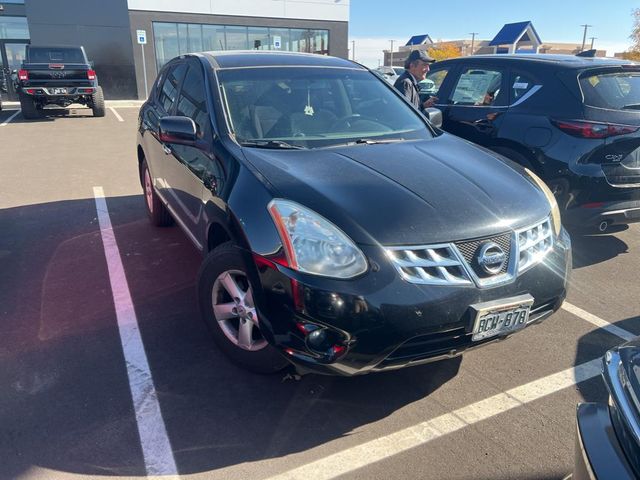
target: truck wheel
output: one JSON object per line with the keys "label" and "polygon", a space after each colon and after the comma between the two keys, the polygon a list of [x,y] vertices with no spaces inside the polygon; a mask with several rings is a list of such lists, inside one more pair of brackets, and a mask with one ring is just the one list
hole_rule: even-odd
{"label": "truck wheel", "polygon": [[102,87],[98,86],[94,94],[92,94],[92,108],[94,117],[105,117],[105,108],[104,97]]}
{"label": "truck wheel", "polygon": [[173,220],[169,212],[156,193],[153,184],[150,172],[145,159],[142,164],[142,180],[144,192],[145,204],[148,216],[151,222],[154,226],[161,227],[172,225]]}
{"label": "truck wheel", "polygon": [[23,118],[30,120],[31,119],[38,119],[41,115],[41,111],[37,109],[34,100],[30,97],[23,94],[19,94],[19,100],[21,108]]}

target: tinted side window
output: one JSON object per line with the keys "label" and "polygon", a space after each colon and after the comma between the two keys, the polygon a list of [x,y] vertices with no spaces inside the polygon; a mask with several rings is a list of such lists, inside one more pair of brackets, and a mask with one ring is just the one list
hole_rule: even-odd
{"label": "tinted side window", "polygon": [[607,109],[624,110],[640,110],[640,71],[615,71],[617,72],[592,74],[586,73],[581,76],[579,80],[581,89],[584,95],[586,105]]}
{"label": "tinted side window", "polygon": [[480,68],[468,68],[462,71],[451,97],[451,103],[459,105],[487,106],[498,105],[505,105],[507,94],[501,90],[503,75],[502,71]]}
{"label": "tinted side window", "polygon": [[209,133],[210,127],[210,122],[207,111],[204,79],[202,70],[198,64],[191,64],[184,81],[178,102],[177,107],[176,115],[189,117],[193,119],[197,127],[198,135],[201,137]]}
{"label": "tinted side window", "polygon": [[163,81],[159,96],[159,102],[162,107],[167,113],[170,112],[173,105],[176,100],[178,88],[187,68],[187,64],[180,64],[177,66],[172,68],[168,73]]}
{"label": "tinted side window", "polygon": [[530,76],[525,74],[517,73],[512,73],[511,77],[510,86],[511,103],[515,103],[534,87],[538,83]]}
{"label": "tinted side window", "polygon": [[[437,96],[440,89],[451,68],[444,68],[430,71],[426,78],[428,80],[434,84],[428,83],[424,81],[423,82],[427,83],[427,87],[425,87],[425,91],[427,88],[433,91],[426,91],[426,93],[434,94]],[[421,89],[422,91],[422,84]]]}

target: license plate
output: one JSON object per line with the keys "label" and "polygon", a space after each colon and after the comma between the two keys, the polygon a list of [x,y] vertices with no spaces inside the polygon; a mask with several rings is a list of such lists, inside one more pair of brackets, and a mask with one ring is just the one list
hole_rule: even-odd
{"label": "license plate", "polygon": [[67,89],[65,88],[53,88],[53,93],[54,95],[67,94]]}
{"label": "license plate", "polygon": [[473,305],[471,307],[475,312],[475,319],[472,338],[472,341],[478,341],[498,335],[505,334],[521,329],[527,324],[531,307],[534,300],[531,295],[524,295],[520,296],[496,301]]}

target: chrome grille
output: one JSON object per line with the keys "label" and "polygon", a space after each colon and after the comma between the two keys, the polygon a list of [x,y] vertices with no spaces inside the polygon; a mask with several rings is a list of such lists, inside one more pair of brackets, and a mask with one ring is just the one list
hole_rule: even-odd
{"label": "chrome grille", "polygon": [[540,262],[551,249],[553,245],[553,234],[551,226],[551,221],[549,218],[534,226],[517,232],[519,257],[518,262],[518,273],[522,273],[532,266]]}
{"label": "chrome grille", "polygon": [[[507,273],[510,262],[511,253],[512,233],[506,233],[501,235],[479,239],[468,241],[456,242],[455,244],[458,249],[467,263],[473,270],[476,275],[481,278],[486,278]],[[488,242],[493,242],[500,246],[507,256],[507,258],[500,272],[493,275],[486,272],[481,268],[478,262],[478,257],[482,246]]]}
{"label": "chrome grille", "polygon": [[[543,260],[553,246],[553,233],[550,217],[543,221],[525,229],[484,238],[433,245],[384,247],[386,254],[402,278],[408,282],[416,284],[439,285],[468,285],[475,284],[481,288],[499,285],[513,281],[517,274],[521,273]],[[500,271],[490,275],[479,266],[478,257],[483,246],[489,242],[498,244],[507,257]]]}
{"label": "chrome grille", "polygon": [[406,247],[389,247],[385,248],[386,253],[401,276],[408,282],[418,284],[443,285],[465,285],[473,283],[465,270],[463,259],[459,257],[450,244]]}

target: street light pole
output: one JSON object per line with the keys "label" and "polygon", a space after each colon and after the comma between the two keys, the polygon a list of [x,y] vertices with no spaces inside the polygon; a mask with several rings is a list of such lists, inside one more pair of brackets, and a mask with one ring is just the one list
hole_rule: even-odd
{"label": "street light pole", "polygon": [[471,47],[471,55],[475,54],[474,53],[475,39],[475,36],[479,33],[477,32],[471,32],[470,35],[472,36]]}
{"label": "street light pole", "polygon": [[583,23],[582,27],[584,27],[583,39],[582,42],[581,51],[584,51],[585,46],[586,42],[587,30],[588,28],[593,26],[594,25],[584,24]]}
{"label": "street light pole", "polygon": [[394,40],[390,40],[391,45],[390,54],[390,66],[393,67],[393,48]]}
{"label": "street light pole", "polygon": [[596,37],[590,37],[591,43],[590,49],[593,49],[594,47],[594,40],[598,38]]}
{"label": "street light pole", "polygon": [[355,53],[355,40],[352,40],[352,59],[355,63],[356,58]]}

